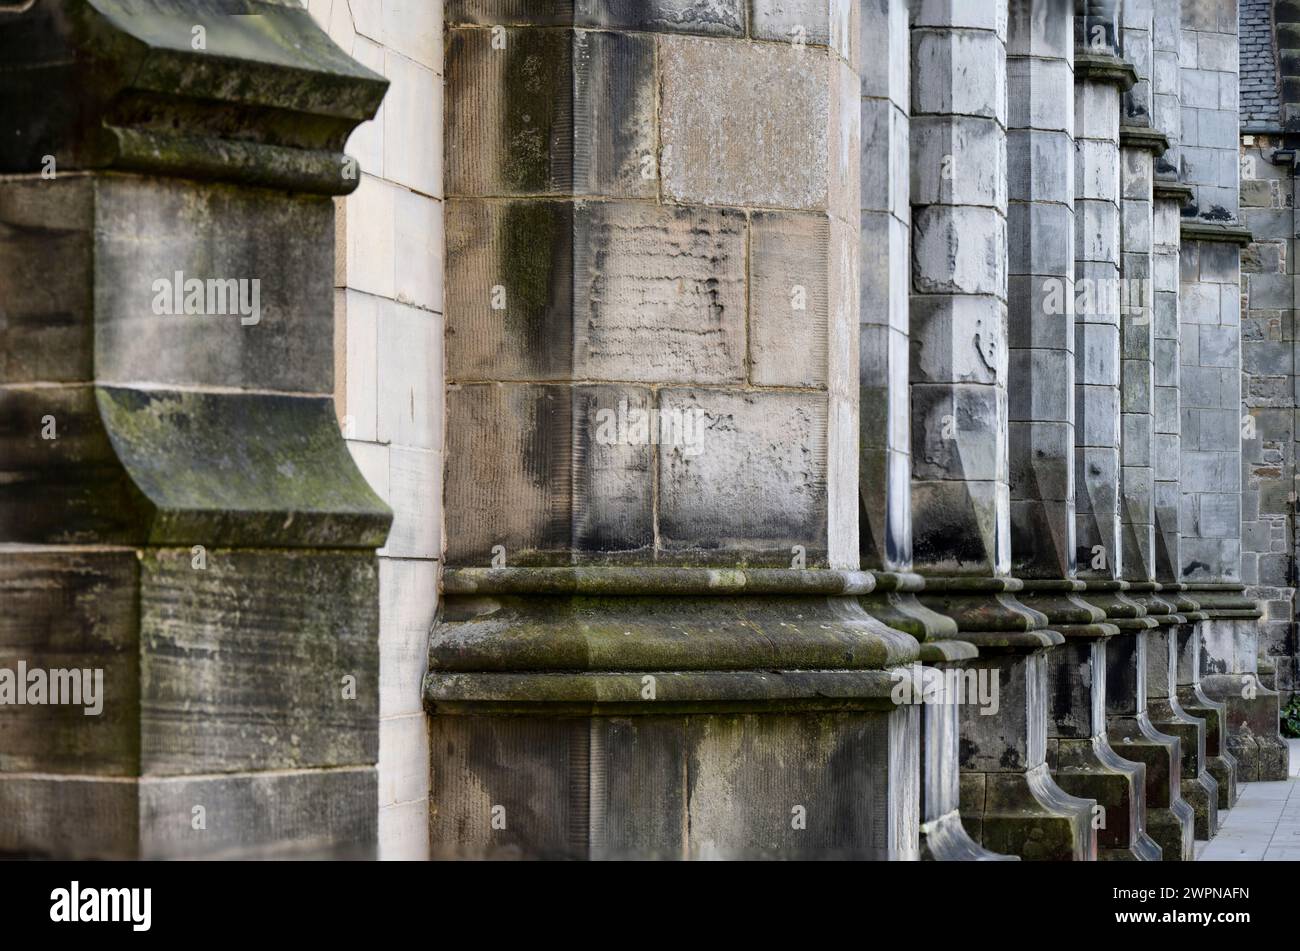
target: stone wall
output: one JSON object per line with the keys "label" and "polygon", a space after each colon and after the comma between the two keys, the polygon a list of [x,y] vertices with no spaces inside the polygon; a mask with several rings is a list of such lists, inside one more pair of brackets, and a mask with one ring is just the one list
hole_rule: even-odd
{"label": "stone wall", "polygon": [[335,276],[335,344],[336,408],[352,455],[372,486],[394,510],[393,530],[379,556],[380,615],[379,833],[381,858],[417,858],[427,854],[428,792],[428,730],[420,699],[420,682],[426,662],[428,633],[436,610],[438,563],[441,553],[441,486],[443,422],[442,0],[308,0],[309,11],[344,51],[390,81],[390,91],[376,119],[358,128],[349,145],[361,168],[361,183],[354,193],[337,201]]}
{"label": "stone wall", "polygon": [[1261,622],[1260,652],[1275,669],[1276,686],[1286,699],[1296,688],[1295,577],[1295,529],[1296,493],[1295,408],[1296,404],[1294,271],[1295,223],[1293,165],[1276,154],[1285,145],[1279,135],[1243,135],[1241,150],[1241,190],[1242,220],[1255,239],[1242,253],[1242,487],[1242,573],[1249,593],[1263,604],[1265,615]]}

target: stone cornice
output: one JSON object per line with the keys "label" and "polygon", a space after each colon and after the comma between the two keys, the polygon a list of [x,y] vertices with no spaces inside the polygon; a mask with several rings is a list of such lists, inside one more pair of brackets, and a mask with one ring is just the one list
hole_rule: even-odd
{"label": "stone cornice", "polygon": [[1258,620],[1263,614],[1257,601],[1245,596],[1245,586],[1239,583],[1189,583],[1186,587],[1187,594],[1198,602],[1199,607],[1213,620]]}
{"label": "stone cornice", "polygon": [[1178,200],[1181,204],[1185,204],[1193,198],[1194,194],[1192,187],[1181,182],[1155,178],[1153,185],[1153,196],[1156,200],[1165,199]]}
{"label": "stone cornice", "polygon": [[1181,226],[1181,236],[1184,241],[1190,240],[1227,243],[1245,246],[1253,242],[1253,234],[1247,229],[1235,223],[1218,223],[1195,219],[1183,219]]}
{"label": "stone cornice", "polygon": [[1101,54],[1076,51],[1074,66],[1075,82],[1084,81],[1116,84],[1123,92],[1130,89],[1137,83],[1137,73],[1133,65],[1110,54]]}
{"label": "stone cornice", "polygon": [[303,192],[346,194],[359,185],[359,172],[342,150],[354,127],[375,115],[388,81],[352,60],[317,26],[306,8],[281,0],[214,0],[200,5],[182,0],[38,0],[29,7],[0,17],[0,62],[5,63],[7,94],[0,106],[0,173],[39,172],[50,155],[60,171],[111,169],[195,179],[217,179]]}
{"label": "stone cornice", "polygon": [[1153,155],[1161,155],[1168,151],[1170,143],[1166,134],[1150,127],[1140,126],[1120,125],[1119,141],[1122,147],[1139,148],[1151,151]]}

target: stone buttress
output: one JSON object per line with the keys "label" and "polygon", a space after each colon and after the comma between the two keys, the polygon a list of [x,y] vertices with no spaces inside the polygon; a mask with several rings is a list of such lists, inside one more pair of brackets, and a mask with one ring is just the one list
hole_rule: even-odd
{"label": "stone buttress", "polygon": [[102,711],[90,716],[79,706],[0,707],[0,854],[87,859],[373,855],[376,839],[378,674],[376,557],[392,516],[357,471],[344,445],[333,406],[333,196],[355,189],[360,171],[341,151],[352,129],[375,114],[388,84],[336,48],[298,5],[278,0],[229,0],[200,4],[178,0],[39,0],[0,17],[0,301],[0,641],[0,661],[39,669],[103,671]]}
{"label": "stone buttress", "polygon": [[[909,111],[910,40],[908,6],[905,0],[887,0],[882,5],[862,4],[860,24],[863,128],[861,159],[861,255],[859,484],[861,565],[875,576],[875,590],[859,599],[872,616],[921,640],[921,659],[934,671],[954,670],[953,661],[975,657],[975,647],[956,639],[956,622],[922,605],[917,597],[923,578],[912,571],[910,405],[908,385],[910,196]],[[959,810],[958,709],[954,703],[926,703],[921,711],[921,809],[920,850],[925,859],[962,860],[1004,858],[979,847],[962,826]]]}
{"label": "stone buttress", "polygon": [[1147,712],[1155,728],[1179,739],[1181,746],[1181,792],[1194,812],[1194,836],[1200,840],[1212,837],[1218,826],[1219,783],[1208,770],[1207,721],[1184,710],[1178,698],[1178,644],[1193,635],[1196,622],[1206,619],[1197,602],[1187,596],[1178,574],[1181,501],[1179,362],[1179,268],[1181,207],[1192,193],[1180,180],[1178,144],[1181,137],[1181,79],[1178,62],[1181,33],[1181,0],[1155,0],[1152,21],[1151,95],[1148,108],[1151,130],[1165,139],[1153,139],[1152,192],[1152,245],[1150,297],[1154,432],[1152,438],[1154,540],[1153,575],[1161,598],[1174,606],[1173,624],[1163,623],[1148,634],[1147,679]]}
{"label": "stone buttress", "polygon": [[1076,579],[1074,452],[1075,147],[1074,134],[1074,25],[1070,0],[1013,0],[1010,7],[1008,49],[1009,416],[1012,571],[1024,584],[1021,601],[1044,614],[1066,642],[1048,653],[1048,763],[1058,784],[1069,793],[1098,801],[1095,820],[1100,858],[1159,860],[1160,850],[1145,832],[1145,768],[1119,758],[1107,740],[1104,704],[1106,641],[1119,632],[1102,611],[1078,597],[1085,585]]}
{"label": "stone buttress", "polygon": [[1199,623],[1201,689],[1210,700],[1222,703],[1228,751],[1236,758],[1239,778],[1248,781],[1286,779],[1289,751],[1278,733],[1279,695],[1260,681],[1258,671],[1259,605],[1245,596],[1241,572],[1241,478],[1242,440],[1240,250],[1251,238],[1239,222],[1238,42],[1236,16],[1224,16],[1220,5],[1209,0],[1184,0],[1182,8],[1183,55],[1180,61],[1184,115],[1196,117],[1195,129],[1184,124],[1180,146],[1185,181],[1194,191],[1182,217],[1180,325],[1182,516],[1180,580],[1208,618]]}
{"label": "stone buttress", "polygon": [[432,853],[444,857],[687,858],[819,857],[905,859],[918,857],[919,704],[910,700],[917,640],[868,616],[856,598],[874,590],[874,576],[858,570],[860,121],[863,91],[855,15],[789,17],[781,4],[712,3],[698,10],[662,0],[558,14],[520,2],[487,19],[476,2],[447,2],[447,442],[444,598],[432,635],[425,698],[431,718]]}
{"label": "stone buttress", "polygon": [[1008,475],[1007,228],[1007,5],[1000,3],[925,3],[912,7],[911,185],[912,227],[911,357],[913,557],[925,581],[922,602],[957,621],[960,639],[978,646],[979,658],[958,661],[969,685],[996,680],[998,703],[981,705],[968,695],[958,699],[961,739],[961,819],[972,836],[988,849],[1032,859],[1095,859],[1097,850],[1092,801],[1069,795],[1054,781],[1047,762],[1048,652],[1065,639],[1047,626],[1047,616],[1015,600],[1023,584],[1011,575],[1011,500]]}

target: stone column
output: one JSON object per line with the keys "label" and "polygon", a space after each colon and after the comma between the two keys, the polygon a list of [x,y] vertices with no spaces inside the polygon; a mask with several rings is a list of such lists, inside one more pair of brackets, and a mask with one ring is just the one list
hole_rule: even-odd
{"label": "stone column", "polygon": [[[882,5],[866,4],[860,14],[862,109],[861,192],[861,244],[864,249],[880,249],[861,254],[859,483],[861,566],[873,572],[876,588],[859,600],[874,617],[921,640],[921,658],[936,671],[951,669],[950,661],[977,656],[974,646],[956,639],[956,622],[923,606],[916,597],[924,581],[912,570],[910,406],[908,376],[911,211],[910,207],[909,102],[910,45],[908,7],[905,0],[886,0]],[[953,703],[928,703],[921,710],[921,854],[942,861],[995,858],[967,835],[959,817],[958,708]]]}
{"label": "stone column", "polygon": [[1191,193],[1179,180],[1177,145],[1181,128],[1180,81],[1178,54],[1181,35],[1181,0],[1155,0],[1152,37],[1153,55],[1150,116],[1153,131],[1165,135],[1169,148],[1153,157],[1152,328],[1154,415],[1153,455],[1155,536],[1154,573],[1161,597],[1175,606],[1174,625],[1161,625],[1148,634],[1148,715],[1161,733],[1178,737],[1181,745],[1181,793],[1195,813],[1194,837],[1208,840],[1217,830],[1218,783],[1207,770],[1206,720],[1188,714],[1178,699],[1177,660],[1180,644],[1193,635],[1196,622],[1204,619],[1196,602],[1185,595],[1177,570],[1180,537],[1180,447],[1178,328],[1178,280],[1181,207]]}
{"label": "stone column", "polygon": [[1006,2],[993,3],[925,2],[912,7],[912,419],[914,554],[918,570],[927,577],[923,601],[957,620],[961,639],[977,644],[981,657],[962,662],[970,683],[996,678],[1002,702],[982,708],[969,697],[960,707],[962,741],[961,814],[968,831],[987,848],[1031,858],[1092,859],[1097,855],[1091,801],[1070,796],[1053,781],[1046,760],[1046,651],[1064,639],[1046,628],[1046,616],[1014,600],[1022,582],[1010,576],[1010,497],[1008,477],[1007,318]]}
{"label": "stone column", "polygon": [[1128,583],[1121,580],[1123,547],[1119,514],[1121,390],[1119,287],[1121,251],[1119,130],[1121,95],[1135,83],[1135,71],[1119,57],[1120,14],[1117,4],[1095,0],[1075,0],[1075,223],[1075,447],[1077,576],[1086,581],[1087,600],[1105,610],[1108,621],[1129,634],[1152,627],[1143,608],[1123,595]]}
{"label": "stone column", "polygon": [[1143,606],[1125,595],[1130,583],[1123,579],[1124,543],[1121,513],[1123,389],[1121,289],[1123,183],[1120,136],[1123,95],[1137,83],[1136,70],[1121,58],[1121,11],[1118,3],[1081,0],[1075,4],[1077,184],[1076,201],[1076,459],[1079,577],[1086,579],[1088,600],[1105,610],[1108,620],[1122,631],[1107,644],[1106,707],[1110,742],[1120,757],[1145,764],[1147,828],[1167,859],[1191,852],[1191,810],[1180,800],[1168,767],[1178,742],[1157,733],[1146,718],[1144,690],[1145,633],[1155,625]]}
{"label": "stone column", "polygon": [[1152,126],[1153,0],[1126,0],[1123,6],[1123,53],[1136,70],[1136,84],[1124,93],[1120,121],[1121,171],[1121,281],[1119,298],[1121,387],[1120,560],[1122,577],[1129,582],[1129,596],[1147,608],[1148,617],[1165,618],[1173,613],[1173,605],[1155,596],[1154,439],[1153,304],[1153,199],[1154,154],[1163,154],[1168,144],[1164,135]]}
{"label": "stone column", "polygon": [[1257,671],[1259,606],[1244,596],[1241,567],[1242,414],[1240,316],[1240,249],[1251,237],[1238,223],[1239,157],[1237,20],[1220,16],[1218,4],[1185,0],[1183,7],[1182,103],[1185,113],[1196,117],[1195,127],[1183,124],[1181,148],[1187,183],[1193,188],[1192,201],[1184,211],[1181,258],[1181,393],[1183,512],[1180,574],[1191,596],[1210,617],[1201,623],[1201,682],[1208,697],[1226,704],[1228,743],[1245,780],[1285,779],[1288,750],[1277,731],[1279,696],[1260,682]]}
{"label": "stone column", "polygon": [[73,705],[0,706],[0,853],[81,858],[373,856],[376,836],[378,680],[376,548],[383,543],[392,516],[351,462],[335,417],[332,388],[334,196],[354,189],[360,173],[341,150],[354,126],[375,114],[388,84],[347,57],[292,3],[248,5],[159,0],[146,5],[38,0],[23,11],[0,14],[0,295],[5,313],[0,360],[0,662],[37,682],[78,680]]}
{"label": "stone column", "polygon": [[445,597],[432,636],[425,696],[431,722],[435,856],[915,858],[918,854],[917,705],[908,694],[917,641],[870,618],[856,600],[875,580],[858,569],[859,211],[861,80],[856,70],[858,25],[826,12],[793,18],[782,4],[726,1],[695,8],[664,2],[590,5],[562,15],[521,4],[492,17],[476,2],[447,3],[447,427]]}
{"label": "stone column", "polygon": [[1103,811],[1096,820],[1100,858],[1159,859],[1159,849],[1145,833],[1144,767],[1121,760],[1107,742],[1104,710],[1105,640],[1119,631],[1105,622],[1105,613],[1076,596],[1085,586],[1075,579],[1074,448],[1074,33],[1071,0],[1012,0],[1009,13],[1008,45],[1009,429],[1012,569],[1024,582],[1020,600],[1042,613],[1066,641],[1048,654],[1048,763],[1058,784],[1071,794],[1096,800]]}
{"label": "stone column", "polygon": [[[1136,83],[1123,94],[1120,122],[1121,170],[1121,280],[1119,293],[1121,390],[1121,461],[1120,512],[1122,548],[1120,566],[1127,597],[1141,605],[1156,626],[1133,635],[1146,643],[1128,657],[1142,666],[1115,679],[1117,684],[1127,686],[1140,682],[1149,691],[1153,670],[1165,674],[1165,681],[1156,676],[1161,696],[1168,694],[1170,632],[1181,619],[1173,603],[1161,597],[1155,576],[1154,453],[1154,335],[1153,264],[1154,158],[1168,148],[1167,137],[1153,126],[1154,0],[1126,0],[1122,9],[1122,55],[1134,66]],[[1161,799],[1167,787],[1171,813],[1179,821],[1164,823],[1161,844],[1167,860],[1192,859],[1193,810],[1183,798],[1183,743],[1177,736],[1161,731],[1150,717],[1149,701],[1127,696],[1113,705],[1125,712],[1111,723],[1113,730],[1127,734],[1142,733],[1144,751],[1160,760],[1151,778],[1161,782]],[[1137,713],[1137,724],[1127,715],[1131,702]]]}

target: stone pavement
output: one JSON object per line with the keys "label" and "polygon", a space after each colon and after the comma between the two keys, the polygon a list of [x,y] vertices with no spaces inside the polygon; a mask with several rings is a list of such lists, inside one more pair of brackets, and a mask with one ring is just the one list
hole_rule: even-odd
{"label": "stone pavement", "polygon": [[1237,805],[1226,813],[1226,819],[1219,834],[1210,842],[1197,844],[1197,861],[1300,861],[1300,739],[1287,739],[1291,752],[1291,775],[1287,781],[1246,783]]}

